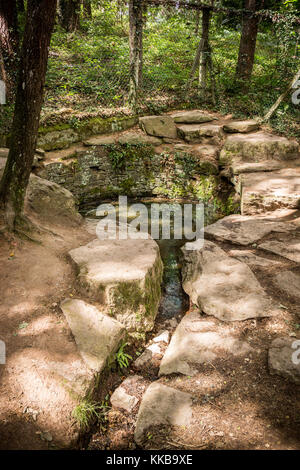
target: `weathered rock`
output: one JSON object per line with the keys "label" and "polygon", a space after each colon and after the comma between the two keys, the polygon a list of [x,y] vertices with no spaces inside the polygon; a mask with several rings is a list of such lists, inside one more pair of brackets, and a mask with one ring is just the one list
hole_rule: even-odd
{"label": "weathered rock", "polygon": [[224,131],[228,133],[246,133],[254,131],[259,129],[259,125],[257,121],[253,120],[246,120],[242,121],[233,121],[228,123],[223,126]]}
{"label": "weathered rock", "polygon": [[[286,168],[287,163],[282,161],[276,161],[268,160],[260,162],[241,162],[238,158],[237,160],[233,160],[230,169],[233,175],[239,175],[245,173],[268,172],[279,170]],[[299,161],[296,160],[292,162]]]}
{"label": "weathered rock", "polygon": [[150,384],[144,395],[138,414],[135,432],[135,442],[141,446],[146,438],[146,433],[149,428],[155,426],[189,426],[192,420],[192,396],[188,394],[169,387],[157,382]]}
{"label": "weathered rock", "polygon": [[300,384],[300,340],[296,340],[292,338],[288,337],[281,337],[283,338],[278,338],[273,341],[269,350],[269,367],[271,375],[277,374],[284,377],[297,384]]}
{"label": "weathered rock", "polygon": [[254,253],[249,250],[231,250],[227,253],[231,256],[251,266],[258,267],[266,268],[274,266],[279,266],[281,263],[277,261],[272,260],[255,255]]}
{"label": "weathered rock", "polygon": [[291,271],[284,271],[282,272],[281,272],[276,275],[274,280],[278,287],[288,295],[300,299],[300,275]]}
{"label": "weathered rock", "polygon": [[199,142],[208,143],[207,140],[213,138],[213,144],[219,143],[223,137],[223,133],[222,126],[214,124],[201,124],[203,125],[195,124],[185,125],[178,126],[178,135],[186,141],[191,143],[195,143]]}
{"label": "weathered rock", "polygon": [[185,111],[173,113],[171,115],[174,120],[175,123],[182,123],[186,124],[191,123],[203,123],[212,121],[217,119],[212,116],[208,114],[198,110],[194,110],[192,111]]}
{"label": "weathered rock", "polygon": [[83,359],[90,369],[100,373],[103,370],[108,360],[117,350],[125,336],[125,329],[123,325],[114,319],[102,313],[95,307],[81,300],[73,299],[67,299],[61,303],[61,308],[67,320],[76,342],[79,351]]}
{"label": "weathered rock", "polygon": [[275,282],[280,289],[285,292],[290,296],[300,299],[300,274],[295,273],[291,271],[285,271],[278,273],[275,277]]}
{"label": "weathered rock", "polygon": [[159,335],[152,339],[154,343],[158,343],[162,342],[168,344],[169,342],[169,337],[170,335],[168,330],[165,330],[160,333],[159,334]]}
{"label": "weathered rock", "polygon": [[77,224],[82,222],[82,218],[76,208],[75,200],[72,193],[57,184],[41,178],[33,174],[31,174],[26,196],[26,205],[28,206],[43,218],[51,218],[51,220],[56,220],[62,222],[66,219],[69,221]]}
{"label": "weathered rock", "polygon": [[[272,314],[270,301],[263,289],[250,269],[247,265],[229,256],[212,242],[205,241],[203,248],[197,249],[199,245],[199,241],[189,243],[189,250],[184,246],[182,250],[184,255],[183,274],[183,287],[185,291],[190,297],[191,301],[201,309],[206,315],[212,315],[221,320],[226,321],[239,321],[259,317],[266,317]],[[193,244],[194,249],[190,249]]]}
{"label": "weathered rock", "polygon": [[72,143],[79,142],[80,138],[77,132],[72,129],[63,129],[65,130],[49,132],[39,136],[38,139],[38,147],[44,150],[51,150],[68,148]]}
{"label": "weathered rock", "polygon": [[135,396],[131,395],[126,392],[126,382],[127,379],[115,390],[110,399],[112,406],[116,408],[123,409],[128,412],[132,412],[133,408],[134,409],[138,402],[138,400]]}
{"label": "weathered rock", "polygon": [[220,163],[223,165],[230,165],[232,161],[237,159],[252,162],[257,162],[275,159],[276,160],[291,160],[297,158],[299,151],[299,146],[296,141],[289,140],[286,138],[273,135],[262,132],[257,132],[257,133],[242,135],[243,134],[238,134],[227,137],[226,141],[220,154]]}
{"label": "weathered rock", "polygon": [[152,351],[149,349],[145,349],[145,351],[134,361],[133,365],[134,369],[138,371],[141,370],[148,369],[148,366],[152,359],[153,355]]}
{"label": "weathered rock", "polygon": [[117,141],[117,136],[115,135],[110,135],[106,136],[100,135],[101,136],[96,136],[86,140],[83,142],[85,146],[97,146],[112,145],[116,143]]}
{"label": "weathered rock", "polygon": [[212,145],[206,144],[208,145],[199,145],[194,147],[193,149],[193,153],[201,158],[206,158],[217,159],[219,154],[219,151],[217,147]]}
{"label": "weathered rock", "polygon": [[292,233],[285,236],[281,236],[280,239],[269,240],[259,244],[259,248],[278,255],[288,259],[295,262],[300,263],[300,233]]}
{"label": "weathered rock", "polygon": [[215,223],[210,225],[205,228],[205,234],[210,236],[219,241],[228,241],[235,244],[246,246],[255,243],[265,236],[273,232],[285,232],[293,228],[292,225],[289,229],[289,224],[277,221],[270,217],[270,218],[259,216],[230,215],[219,220]]}
{"label": "weathered rock", "polygon": [[145,144],[157,146],[162,144],[162,143],[161,139],[146,134],[134,132],[132,132],[120,136],[118,139],[118,142],[123,145],[125,144],[130,145]]}
{"label": "weathered rock", "polygon": [[177,137],[177,132],[175,124],[173,119],[169,116],[147,116],[145,117],[140,117],[139,121],[141,128],[148,134],[153,136],[170,138],[175,140]]}
{"label": "weathered rock", "polygon": [[144,240],[135,240],[131,239],[123,240],[100,240],[96,239],[87,245],[73,250],[69,254],[77,268],[79,282],[85,292],[107,307],[110,314],[123,324],[130,333],[143,333],[152,329],[158,309],[161,293],[162,265],[158,245],[152,239]]}
{"label": "weathered rock", "polygon": [[241,356],[249,353],[252,349],[247,343],[240,340],[232,334],[231,328],[213,320],[208,320],[202,317],[199,312],[194,311],[185,315],[176,330],[173,336],[161,363],[159,375],[166,375],[174,373],[180,373],[186,375],[194,375],[197,371],[196,365],[211,362],[221,357],[225,352],[226,357]]}
{"label": "weathered rock", "polygon": [[241,199],[241,214],[248,215],[275,210],[279,208],[300,208],[300,167],[298,168],[288,168],[273,172],[263,173],[248,173],[240,176],[240,182],[242,190]]}

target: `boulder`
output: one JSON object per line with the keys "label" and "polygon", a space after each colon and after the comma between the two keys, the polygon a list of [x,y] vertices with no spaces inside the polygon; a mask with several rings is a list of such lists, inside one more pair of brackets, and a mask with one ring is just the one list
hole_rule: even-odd
{"label": "boulder", "polygon": [[246,120],[242,121],[233,121],[228,123],[223,126],[224,131],[228,133],[246,133],[258,130],[259,129],[259,125],[257,121],[253,120]]}
{"label": "boulder", "polygon": [[87,365],[90,369],[98,373],[103,370],[107,362],[118,349],[125,336],[125,329],[123,325],[114,319],[101,312],[95,307],[81,300],[75,299],[67,299],[61,303],[61,308],[67,320],[76,342],[80,354]]}
{"label": "boulder", "polygon": [[296,168],[288,168],[273,172],[253,173],[244,174],[240,176],[241,192],[241,211],[243,215],[248,215],[267,212],[282,208],[300,208],[300,167]]}
{"label": "boulder", "polygon": [[277,239],[269,240],[259,244],[258,248],[259,248],[288,259],[297,263],[300,263],[300,234],[295,232],[290,234],[284,235]]}
{"label": "boulder", "polygon": [[203,248],[201,239],[195,242],[189,243],[188,250],[186,245],[182,248],[184,259],[182,274],[183,276],[183,287],[185,291],[189,296],[193,304],[198,306],[202,311],[208,315],[212,315],[223,321],[240,321],[252,318],[272,316],[272,308],[270,300],[265,293],[263,289],[250,269],[246,264],[228,256],[225,252],[212,242],[205,241]]}
{"label": "boulder", "polygon": [[278,261],[272,260],[255,255],[254,253],[249,250],[231,250],[227,253],[231,256],[245,263],[250,266],[264,268],[269,268],[275,266],[280,266],[281,263]]}
{"label": "boulder", "polygon": [[194,123],[203,123],[212,121],[217,119],[212,116],[208,114],[198,110],[193,110],[191,111],[185,111],[172,113],[171,116],[173,118],[175,123],[181,123],[185,124]]}
{"label": "boulder", "polygon": [[138,402],[138,399],[134,396],[128,394],[124,388],[122,383],[122,385],[117,388],[112,395],[110,400],[112,405],[114,408],[118,408],[126,411],[130,413],[134,409]]}
{"label": "boulder", "polygon": [[227,358],[237,356],[242,356],[248,354],[252,349],[246,342],[242,341],[232,333],[231,328],[217,321],[203,318],[198,311],[192,311],[183,318],[172,337],[171,341],[161,363],[159,375],[167,375],[175,373],[191,376],[197,373],[197,365],[213,361],[220,358],[225,354]]}
{"label": "boulder", "polygon": [[269,350],[268,358],[270,374],[272,375],[276,374],[286,378],[291,381],[297,384],[300,384],[300,340],[295,340],[294,338],[286,337],[281,337],[283,338],[278,338],[273,341]]}
{"label": "boulder", "polygon": [[79,283],[84,292],[105,306],[111,315],[124,325],[131,334],[149,332],[153,327],[155,318],[157,314],[160,300],[162,273],[163,268],[158,246],[154,240],[136,240],[132,239],[122,240],[100,240],[96,239],[85,246],[73,250],[68,253],[77,269]]}
{"label": "boulder", "polygon": [[235,214],[223,218],[205,228],[205,234],[219,241],[226,241],[245,246],[255,243],[265,236],[273,232],[284,232],[293,229],[293,225],[289,226],[289,224],[283,222],[279,222],[270,217],[262,216],[251,216],[235,215]]}
{"label": "boulder", "polygon": [[220,163],[225,166],[231,164],[234,159],[242,161],[253,162],[257,162],[269,160],[291,160],[297,158],[299,155],[299,146],[297,142],[286,138],[262,132],[258,132],[250,134],[238,134],[227,137],[227,138],[220,154]]}
{"label": "boulder", "polygon": [[178,126],[178,135],[182,138],[187,142],[192,143],[208,143],[208,140],[212,140],[212,144],[218,144],[223,137],[223,131],[221,125],[211,124],[201,124],[203,125],[195,124],[191,124],[189,125],[184,125]]}
{"label": "boulder", "polygon": [[292,272],[293,271],[282,271],[275,276],[275,284],[283,291],[289,296],[294,297],[298,299],[300,299],[300,274]]}
{"label": "boulder", "polygon": [[76,208],[75,200],[71,192],[55,183],[41,178],[33,174],[31,174],[26,196],[26,207],[28,207],[38,214],[41,217],[45,219],[51,218],[52,221],[64,222],[66,219],[71,223],[78,224],[82,222],[82,218]]}
{"label": "boulder", "polygon": [[44,134],[40,134],[38,138],[38,144],[37,142],[38,147],[46,151],[50,150],[63,149],[68,148],[72,144],[80,140],[79,134],[72,129],[70,127],[69,129],[65,129],[58,131],[49,132]]}
{"label": "boulder", "polygon": [[192,420],[192,396],[189,394],[169,387],[158,382],[153,382],[147,389],[143,397],[141,405],[138,414],[135,432],[135,441],[138,445],[142,445],[147,438],[146,434],[147,430],[156,426],[162,427],[163,426],[169,427],[174,426],[189,426]]}
{"label": "boulder", "polygon": [[140,126],[147,134],[158,137],[164,137],[172,139],[177,139],[177,132],[175,124],[173,119],[169,116],[147,116],[145,117],[140,117],[139,122]]}

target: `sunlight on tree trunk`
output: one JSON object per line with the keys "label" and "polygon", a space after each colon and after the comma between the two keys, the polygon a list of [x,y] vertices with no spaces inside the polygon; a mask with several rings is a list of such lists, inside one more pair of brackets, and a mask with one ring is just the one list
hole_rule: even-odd
{"label": "sunlight on tree trunk", "polygon": [[55,18],[57,0],[27,0],[27,16],[20,61],[14,117],[11,134],[11,144],[9,154],[0,186],[0,203],[5,213],[5,219],[10,230],[15,229],[23,214],[24,200],[33,161],[37,138],[39,123],[48,58],[48,51]]}
{"label": "sunlight on tree trunk", "polygon": [[129,40],[130,44],[130,85],[129,100],[130,106],[134,109],[136,109],[140,90],[142,82],[143,53],[143,3],[139,0],[130,0],[129,5],[130,36]]}

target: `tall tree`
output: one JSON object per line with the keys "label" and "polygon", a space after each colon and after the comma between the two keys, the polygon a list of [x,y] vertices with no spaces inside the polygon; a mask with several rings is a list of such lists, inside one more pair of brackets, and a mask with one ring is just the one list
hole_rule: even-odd
{"label": "tall tree", "polygon": [[14,116],[11,134],[11,142],[9,154],[0,185],[0,205],[4,212],[5,219],[9,229],[14,230],[22,223],[24,202],[35,151],[40,115],[42,104],[50,41],[55,19],[57,0],[27,0],[27,8],[26,21],[19,66]]}
{"label": "tall tree", "polygon": [[83,12],[85,17],[91,19],[92,17],[92,0],[83,0]]}
{"label": "tall tree", "polygon": [[68,32],[72,32],[79,28],[80,22],[80,16],[81,0],[59,0],[60,12],[60,22],[64,29]]}
{"label": "tall tree", "polygon": [[18,35],[18,20],[16,0],[0,0],[0,50],[2,78],[5,81],[8,92],[12,93],[16,78],[18,47],[19,40]]}
{"label": "tall tree", "polygon": [[258,31],[259,17],[255,13],[260,7],[260,0],[245,0],[244,4],[244,8],[249,11],[245,16],[242,28],[239,50],[239,53],[236,71],[236,78],[244,80],[245,87],[250,80],[252,73],[254,62],[255,53],[257,36]]}
{"label": "tall tree", "polygon": [[143,15],[144,9],[143,0],[129,0],[129,13],[130,35],[129,39],[130,47],[130,84],[129,101],[133,109],[137,107],[138,96],[142,83],[143,51]]}

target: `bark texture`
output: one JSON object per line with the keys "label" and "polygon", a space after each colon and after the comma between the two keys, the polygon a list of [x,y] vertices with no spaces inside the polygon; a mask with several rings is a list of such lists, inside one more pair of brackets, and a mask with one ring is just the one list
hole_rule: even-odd
{"label": "bark texture", "polygon": [[39,125],[40,115],[42,104],[50,41],[55,19],[57,0],[28,0],[26,22],[21,54],[17,87],[14,117],[12,126],[10,150],[0,187],[0,204],[4,208],[6,221],[10,229],[14,229],[18,220],[22,217],[25,196],[33,161]]}

